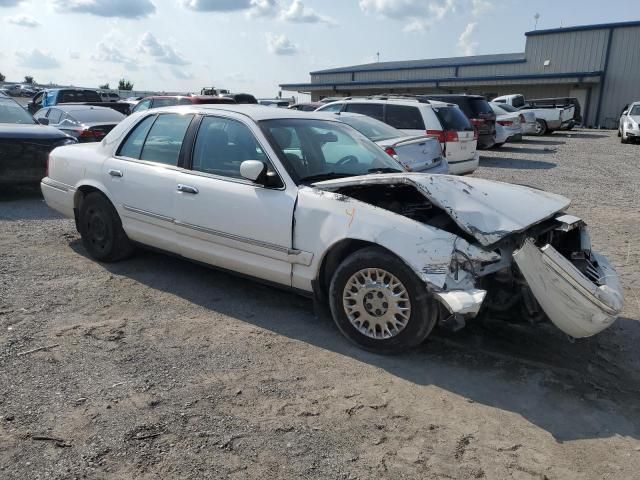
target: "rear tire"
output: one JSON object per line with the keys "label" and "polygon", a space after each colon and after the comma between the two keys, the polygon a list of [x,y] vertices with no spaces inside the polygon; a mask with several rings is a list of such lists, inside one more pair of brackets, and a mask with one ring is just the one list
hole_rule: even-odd
{"label": "rear tire", "polygon": [[109,200],[102,193],[94,192],[87,195],[83,200],[80,206],[79,219],[79,229],[84,247],[92,258],[104,262],[114,262],[125,258],[131,255],[133,251],[133,247],[122,227],[121,221],[117,212]]}
{"label": "rear tire", "polygon": [[548,129],[547,125],[545,121],[540,119],[536,119],[536,133],[534,133],[538,136],[542,136],[546,134],[548,130]]}
{"label": "rear tire", "polygon": [[397,354],[415,347],[424,341],[436,324],[439,312],[438,304],[429,295],[424,284],[405,263],[393,255],[379,247],[370,247],[358,251],[347,257],[336,270],[332,278],[329,291],[329,302],[333,318],[340,331],[350,340],[366,350],[382,354]]}

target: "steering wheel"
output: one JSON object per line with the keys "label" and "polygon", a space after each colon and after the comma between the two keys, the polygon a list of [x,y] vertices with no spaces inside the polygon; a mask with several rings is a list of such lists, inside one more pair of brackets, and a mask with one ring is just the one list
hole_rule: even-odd
{"label": "steering wheel", "polygon": [[336,166],[341,166],[353,163],[359,163],[357,157],[353,155],[347,155],[336,162]]}

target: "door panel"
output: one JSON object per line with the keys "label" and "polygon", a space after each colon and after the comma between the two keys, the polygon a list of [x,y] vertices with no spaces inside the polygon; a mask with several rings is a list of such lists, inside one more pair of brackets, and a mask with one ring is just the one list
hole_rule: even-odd
{"label": "door panel", "polygon": [[291,283],[291,263],[303,260],[303,255],[291,250],[292,234],[292,218],[296,196],[285,190],[268,189],[246,183],[194,173],[178,172],[176,178],[177,184],[197,191],[197,193],[186,191],[178,192],[176,203],[176,229],[180,252],[184,256],[245,274],[287,285]]}
{"label": "door panel", "polygon": [[180,252],[184,256],[249,275],[287,285],[291,283],[291,262],[304,261],[304,256],[292,250],[292,222],[296,193],[296,188],[271,189],[262,187],[242,178],[240,174],[240,164],[245,160],[257,160],[265,162],[272,171],[272,166],[252,131],[244,123],[230,118],[208,116],[202,119],[194,146],[192,159],[193,171],[179,171],[176,177],[176,188],[180,188],[176,197],[176,229]]}

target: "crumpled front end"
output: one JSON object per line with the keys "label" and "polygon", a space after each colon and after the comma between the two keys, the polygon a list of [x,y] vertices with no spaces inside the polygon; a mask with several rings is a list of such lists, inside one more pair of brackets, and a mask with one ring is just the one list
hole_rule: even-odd
{"label": "crumpled front end", "polygon": [[[500,261],[484,262],[477,258],[458,253],[458,259],[453,258],[450,275],[453,279],[461,276],[460,268],[465,272],[467,284],[473,278],[474,285],[462,289],[448,288],[434,295],[458,323],[466,318],[472,318],[482,311],[499,315],[503,313],[512,320],[524,319],[534,323],[548,320],[561,330],[572,337],[579,338],[595,335],[611,325],[616,319],[623,307],[623,294],[617,273],[605,257],[593,251],[586,226],[579,218],[561,214],[517,235],[506,238],[495,247],[500,253]],[[459,257],[466,257],[466,262],[460,263]]]}

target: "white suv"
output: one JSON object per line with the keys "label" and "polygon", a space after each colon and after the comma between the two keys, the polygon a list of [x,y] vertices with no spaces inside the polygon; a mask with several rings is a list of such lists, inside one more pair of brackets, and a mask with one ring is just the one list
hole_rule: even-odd
{"label": "white suv", "polygon": [[329,103],[315,110],[325,112],[339,112],[343,111],[363,114],[384,122],[410,135],[428,135],[437,137],[440,141],[444,155],[449,165],[449,171],[453,174],[465,174],[473,172],[478,168],[479,158],[477,151],[477,134],[470,122],[457,105],[438,101],[425,100],[409,97],[381,97],[366,98],[346,98],[342,100]]}

